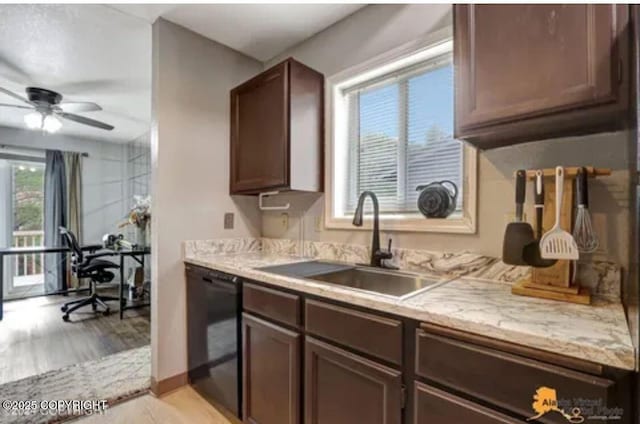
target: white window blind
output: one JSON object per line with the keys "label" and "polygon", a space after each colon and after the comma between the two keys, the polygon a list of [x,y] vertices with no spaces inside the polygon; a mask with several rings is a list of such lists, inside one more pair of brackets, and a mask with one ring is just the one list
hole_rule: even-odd
{"label": "white window blind", "polygon": [[460,192],[457,205],[458,212],[462,210],[462,172],[463,148],[461,143],[453,138],[453,67],[451,53],[423,62],[342,90],[348,109],[348,166],[345,199],[346,213],[352,212],[355,208],[359,194],[366,190],[373,191],[378,197],[381,207],[381,213],[390,214],[418,213],[416,187],[436,181],[447,180],[454,181]]}

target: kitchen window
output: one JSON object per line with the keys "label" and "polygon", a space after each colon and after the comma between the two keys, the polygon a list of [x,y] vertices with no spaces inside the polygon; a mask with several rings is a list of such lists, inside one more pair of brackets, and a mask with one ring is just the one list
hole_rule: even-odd
{"label": "kitchen window", "polygon": [[[475,205],[476,151],[453,137],[454,117],[453,56],[451,39],[419,48],[403,49],[329,79],[331,106],[331,140],[329,152],[330,176],[325,220],[328,228],[352,228],[351,221],[360,193],[368,189],[377,195],[380,205],[380,215],[385,229],[395,230],[475,233]],[[446,218],[426,218],[420,214],[417,204],[419,186],[442,180],[452,181],[457,187],[456,209]]]}

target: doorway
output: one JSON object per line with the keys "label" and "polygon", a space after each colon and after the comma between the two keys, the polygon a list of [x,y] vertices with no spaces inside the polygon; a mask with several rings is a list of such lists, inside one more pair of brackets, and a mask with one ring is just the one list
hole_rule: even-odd
{"label": "doorway", "polygon": [[[3,192],[6,206],[0,216],[4,218],[0,223],[4,229],[0,233],[4,233],[4,244],[10,247],[21,247],[25,248],[43,246],[44,238],[44,177],[45,165],[43,161],[36,159],[9,159],[0,159],[0,192]],[[23,254],[10,257],[5,264],[4,291],[6,299],[15,299],[44,293],[44,258],[42,254]]]}

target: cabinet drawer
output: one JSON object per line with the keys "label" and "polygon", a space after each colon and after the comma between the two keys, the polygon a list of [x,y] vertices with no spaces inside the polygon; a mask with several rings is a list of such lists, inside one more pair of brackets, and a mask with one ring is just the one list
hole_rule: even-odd
{"label": "cabinet drawer", "polygon": [[274,320],[280,322],[294,326],[300,325],[300,300],[299,296],[247,283],[243,284],[243,307],[244,309]]}
{"label": "cabinet drawer", "polygon": [[402,323],[399,321],[332,305],[311,300],[307,300],[305,304],[305,323],[307,332],[317,335],[398,365],[402,364]]}
{"label": "cabinet drawer", "polygon": [[414,382],[414,424],[439,424],[462,423],[487,424],[516,424],[522,422],[513,418],[472,402],[419,382]]}
{"label": "cabinet drawer", "polygon": [[[416,374],[467,394],[512,411],[525,417],[534,415],[532,408],[533,397],[537,389],[544,386],[556,390],[558,400],[580,398],[599,400],[609,407],[617,406],[614,399],[614,382],[606,379],[548,364],[516,355],[457,340],[451,339],[417,330],[416,339]],[[539,421],[566,423],[566,419],[561,414],[547,414]]]}

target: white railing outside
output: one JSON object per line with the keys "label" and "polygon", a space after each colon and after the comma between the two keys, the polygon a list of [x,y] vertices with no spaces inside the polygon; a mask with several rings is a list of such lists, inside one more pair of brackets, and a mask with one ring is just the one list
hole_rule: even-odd
{"label": "white railing outside", "polygon": [[[40,253],[36,253],[32,254],[23,254],[14,256],[14,276],[29,276],[43,274],[44,255]],[[32,247],[43,246],[44,238],[44,233],[42,230],[38,231],[13,231],[13,247]]]}

